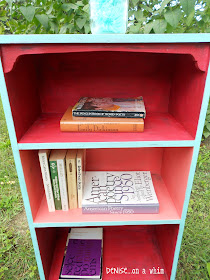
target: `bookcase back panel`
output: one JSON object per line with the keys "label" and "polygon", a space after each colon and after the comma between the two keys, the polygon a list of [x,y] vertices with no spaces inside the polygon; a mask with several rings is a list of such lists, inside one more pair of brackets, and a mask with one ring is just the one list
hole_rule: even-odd
{"label": "bookcase back panel", "polygon": [[[175,118],[182,127],[194,137],[196,132],[207,69],[208,45],[178,44],[171,45],[145,44],[136,44],[132,45],[124,44],[91,44],[83,46],[79,44],[51,46],[8,46],[2,47],[3,66],[18,140],[22,137],[35,121],[45,113],[49,115],[53,113],[63,114],[69,105],[74,105],[81,96],[106,97],[135,97],[143,95],[148,116],[162,113]],[[184,139],[189,140],[190,136],[183,135]],[[167,127],[163,127],[167,134]],[[164,120],[160,118],[161,121],[164,125]],[[171,126],[176,126],[175,121]]]}
{"label": "bookcase back panel", "polygon": [[161,174],[161,166],[164,148],[135,148],[113,149],[87,149],[86,164],[86,170],[89,171],[127,171],[125,170],[134,171],[142,170],[147,171],[151,171],[152,173]]}

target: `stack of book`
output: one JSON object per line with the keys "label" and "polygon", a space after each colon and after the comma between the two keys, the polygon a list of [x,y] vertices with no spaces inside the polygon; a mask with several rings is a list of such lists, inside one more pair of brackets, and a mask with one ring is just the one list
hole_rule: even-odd
{"label": "stack of book", "polygon": [[80,149],[82,150],[40,150],[38,152],[41,171],[45,192],[48,208],[50,212],[57,210],[69,211],[69,209],[80,208],[82,207],[82,192],[84,181],[85,160],[86,154],[86,150]]}
{"label": "stack of book", "polygon": [[103,239],[103,228],[72,228],[69,232],[66,243],[66,246],[64,254],[63,261],[60,273],[59,280],[72,279],[102,279],[102,261]]}
{"label": "stack of book", "polygon": [[60,122],[60,130],[64,132],[68,132],[72,131],[79,132],[143,132],[144,128],[144,120],[146,116],[146,112],[143,99],[142,97],[125,99],[126,98],[102,98],[82,97],[74,107],[69,107],[63,116]]}

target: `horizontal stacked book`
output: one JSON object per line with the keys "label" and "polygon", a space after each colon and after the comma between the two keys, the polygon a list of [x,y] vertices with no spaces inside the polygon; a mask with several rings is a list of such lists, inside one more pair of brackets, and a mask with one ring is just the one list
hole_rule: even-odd
{"label": "horizontal stacked book", "polygon": [[103,239],[103,228],[71,228],[67,237],[66,246],[64,254],[63,261],[60,273],[59,280],[72,279],[102,279],[102,261]]}
{"label": "horizontal stacked book", "polygon": [[60,130],[64,132],[130,132],[144,132],[144,120],[146,116],[146,112],[143,100],[143,98],[141,97],[135,99],[129,98],[130,99],[116,98],[98,98],[82,97],[78,102],[73,108],[69,107],[63,116],[60,122]]}

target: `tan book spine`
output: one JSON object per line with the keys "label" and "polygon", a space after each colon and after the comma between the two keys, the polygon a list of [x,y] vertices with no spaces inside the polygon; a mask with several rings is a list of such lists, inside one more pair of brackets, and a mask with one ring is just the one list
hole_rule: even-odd
{"label": "tan book spine", "polygon": [[138,123],[114,123],[116,124],[110,123],[94,123],[74,122],[62,124],[62,122],[60,127],[61,131],[66,132],[143,132],[144,130],[144,121],[142,121]]}
{"label": "tan book spine", "polygon": [[77,166],[76,165],[76,158],[77,150],[68,150],[66,157],[66,163],[67,179],[68,197],[69,203],[69,207],[70,209],[74,209],[78,207],[77,187],[77,183],[76,170]]}

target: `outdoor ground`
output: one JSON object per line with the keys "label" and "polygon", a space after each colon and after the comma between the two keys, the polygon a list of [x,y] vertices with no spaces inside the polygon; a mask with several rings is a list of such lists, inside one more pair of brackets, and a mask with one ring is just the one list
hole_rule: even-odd
{"label": "outdoor ground", "polygon": [[[38,280],[39,278],[35,259],[31,240],[24,209],[19,185],[9,140],[1,102],[0,100],[0,222],[1,226],[0,231],[0,279],[9,280],[24,280],[29,279]],[[210,190],[208,185],[210,180],[210,138],[203,142],[200,151],[188,212],[177,272],[176,280],[204,280],[209,279],[207,269],[207,263],[210,262],[210,243],[209,212]]]}

